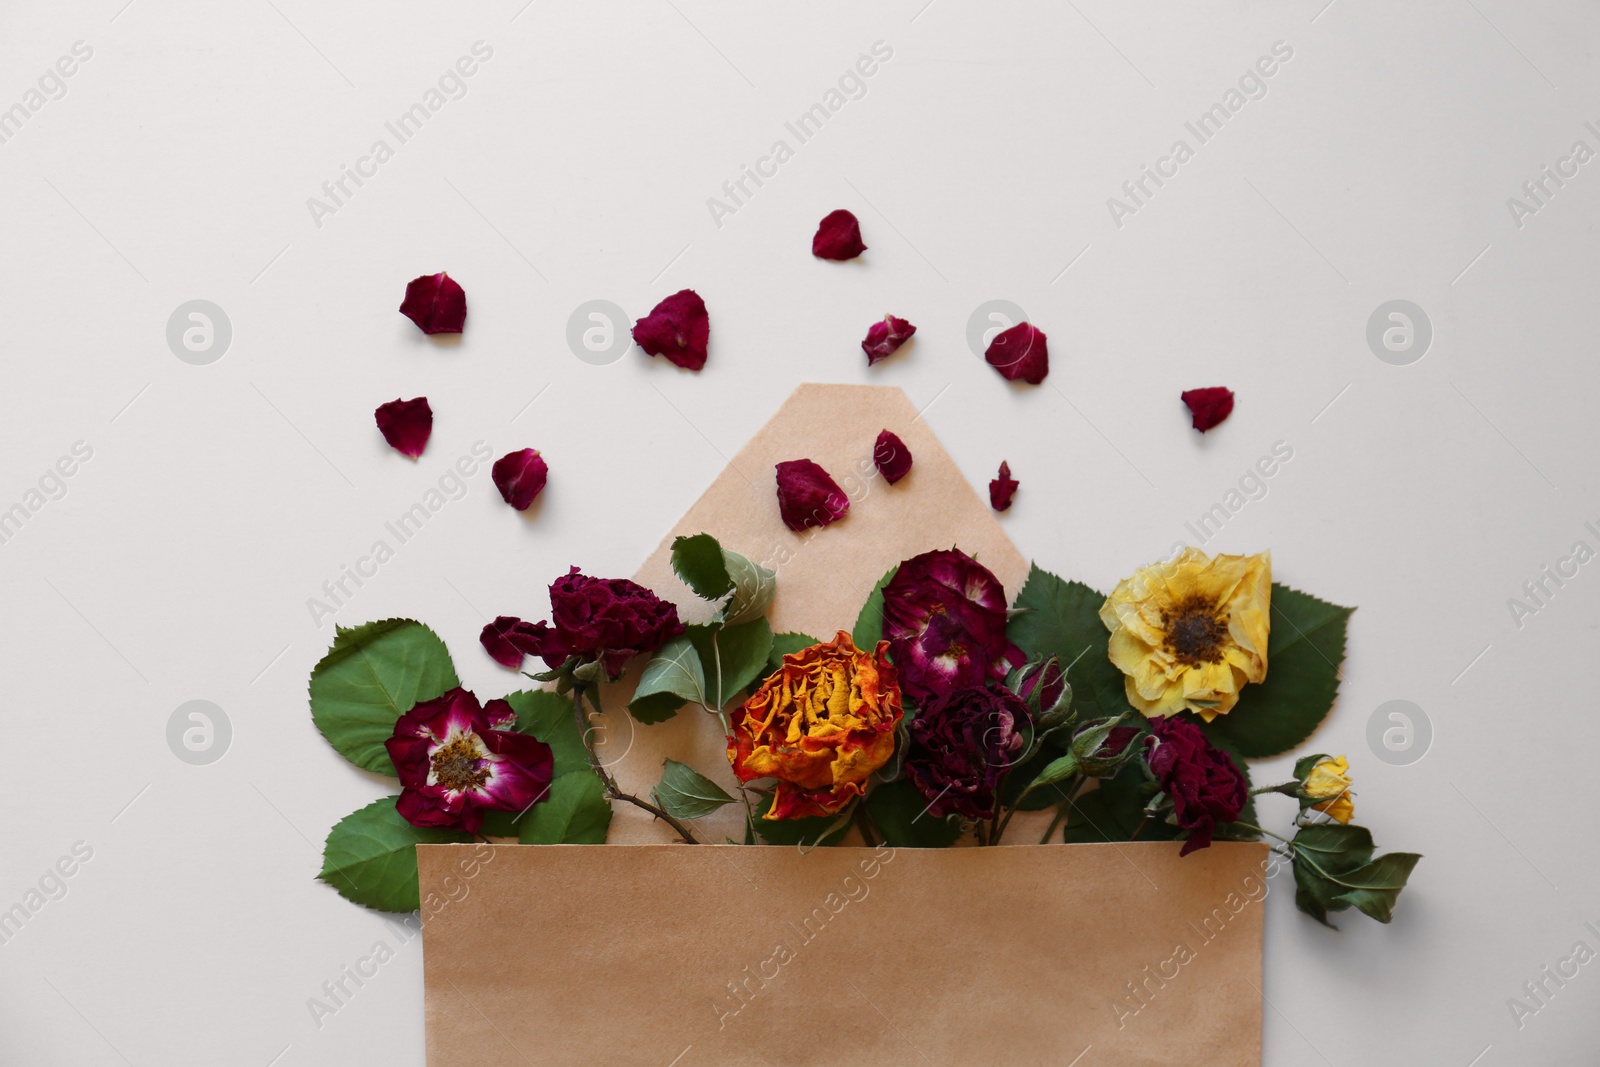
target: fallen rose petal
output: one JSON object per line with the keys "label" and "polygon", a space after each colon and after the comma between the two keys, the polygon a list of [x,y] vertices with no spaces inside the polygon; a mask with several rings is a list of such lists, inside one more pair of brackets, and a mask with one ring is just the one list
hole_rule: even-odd
{"label": "fallen rose petal", "polygon": [[532,637],[532,626],[517,617],[501,616],[484,626],[480,634],[480,642],[488,654],[500,665],[513,669],[520,669]]}
{"label": "fallen rose petal", "polygon": [[1180,397],[1192,413],[1192,427],[1203,433],[1224,421],[1233,411],[1235,397],[1233,392],[1224,386],[1185,390]]}
{"label": "fallen rose petal", "polygon": [[796,532],[812,527],[825,526],[843,517],[850,508],[849,498],[822,467],[807,458],[776,463],[777,496],[781,515],[786,526]]}
{"label": "fallen rose petal", "polygon": [[397,398],[378,407],[375,412],[376,424],[388,444],[397,451],[414,459],[422,454],[431,434],[433,415],[428,401],[424,396],[407,401]]}
{"label": "fallen rose petal", "polygon": [[991,506],[996,511],[1003,512],[1009,509],[1019,485],[1017,481],[1011,478],[1010,469],[1007,462],[1002,461],[999,468],[998,476],[989,483],[989,490]]}
{"label": "fallen rose petal", "polygon": [[1024,321],[996,335],[985,352],[985,360],[1008,381],[1022,380],[1033,385],[1041,384],[1048,372],[1048,351],[1046,335],[1030,323]]}
{"label": "fallen rose petal", "polygon": [[706,364],[709,336],[709,321],[706,307],[701,297],[693,289],[684,289],[664,299],[645,317],[637,321],[632,329],[632,338],[650,356],[662,355],[677,366],[694,371],[700,370]]}
{"label": "fallen rose petal", "polygon": [[877,469],[889,484],[895,484],[909,472],[912,466],[913,457],[901,438],[885,428],[876,439],[873,456]]}
{"label": "fallen rose petal", "polygon": [[531,448],[509,453],[496,460],[491,469],[492,480],[506,502],[519,511],[527,510],[545,486],[549,467],[538,451]]}
{"label": "fallen rose petal", "polygon": [[886,315],[883,320],[873,323],[861,345],[868,358],[869,367],[891,355],[916,333],[917,328],[906,320],[892,315]]}
{"label": "fallen rose petal", "polygon": [[433,275],[425,275],[412,280],[407,286],[405,298],[399,310],[416,324],[425,334],[462,333],[467,312],[465,293],[461,286],[444,272]]}
{"label": "fallen rose petal", "polygon": [[822,219],[813,240],[813,255],[819,258],[839,261],[851,259],[860,255],[867,247],[862,243],[859,221],[853,213],[844,209],[832,211]]}

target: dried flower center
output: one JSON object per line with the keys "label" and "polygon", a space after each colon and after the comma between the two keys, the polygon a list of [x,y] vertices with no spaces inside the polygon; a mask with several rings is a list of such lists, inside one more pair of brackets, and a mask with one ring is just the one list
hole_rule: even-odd
{"label": "dried flower center", "polygon": [[1182,665],[1191,666],[1204,662],[1214,663],[1223,660],[1222,648],[1228,633],[1226,613],[1220,611],[1214,602],[1204,598],[1192,597],[1177,605],[1173,611],[1163,613],[1162,619],[1166,648]]}
{"label": "dried flower center", "polygon": [[483,751],[477,737],[469,734],[459,737],[435,751],[431,758],[432,776],[435,782],[449,790],[463,792],[481,787],[489,780],[490,773],[483,759]]}

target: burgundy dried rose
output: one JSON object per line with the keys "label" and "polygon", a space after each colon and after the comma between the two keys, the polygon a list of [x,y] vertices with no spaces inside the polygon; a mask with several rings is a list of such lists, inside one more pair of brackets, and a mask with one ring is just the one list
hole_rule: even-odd
{"label": "burgundy dried rose", "polygon": [[630,658],[654,651],[685,630],[674,605],[628,579],[602,579],[584,576],[576,566],[550,586],[551,622],[526,623],[512,617],[501,617],[493,624],[495,635],[479,635],[486,649],[501,662],[499,654],[510,655],[500,641],[524,653],[540,656],[553,671],[573,657],[599,661],[609,677],[618,678]]}
{"label": "burgundy dried rose", "polygon": [[376,424],[388,444],[397,451],[414,459],[422,454],[431,434],[433,415],[428,401],[424,396],[407,401],[397,398],[378,407],[375,412]]}
{"label": "burgundy dried rose", "polygon": [[445,273],[441,273],[421,276],[408,283],[404,300],[399,310],[416,324],[425,334],[462,333],[466,316],[466,300],[463,288]]}
{"label": "burgundy dried rose", "polygon": [[892,315],[886,315],[884,319],[871,325],[861,346],[867,356],[869,366],[874,365],[892,354],[916,333],[917,328],[906,320]]}
{"label": "burgundy dried rose", "polygon": [[1191,412],[1193,428],[1203,433],[1224,421],[1233,411],[1235,397],[1233,392],[1224,386],[1186,390],[1179,395]]}
{"label": "burgundy dried rose", "polygon": [[990,481],[989,492],[991,506],[995,511],[1004,512],[1011,506],[1019,484],[1011,475],[1009,464],[1003,460],[1000,465],[997,478]]}
{"label": "burgundy dried rose", "polygon": [[926,705],[909,726],[910,743],[905,760],[905,772],[928,806],[927,813],[938,818],[954,813],[972,821],[995,816],[997,786],[1022,753],[1031,714],[1022,700],[1004,688],[977,687],[957,690]]}
{"label": "burgundy dried rose", "polygon": [[1199,727],[1185,719],[1170,716],[1151,720],[1151,731],[1156,743],[1145,759],[1161,788],[1172,800],[1177,824],[1190,832],[1179,855],[1210,846],[1215,826],[1235,821],[1246,803],[1248,790],[1245,778],[1228,755],[1210,744]]}
{"label": "burgundy dried rose", "polygon": [[650,356],[662,355],[677,366],[693,371],[701,370],[707,361],[709,337],[709,319],[705,303],[693,289],[684,289],[664,299],[645,317],[637,321],[632,328],[632,338]]}
{"label": "burgundy dried rose", "polygon": [[873,456],[875,465],[880,473],[889,484],[895,484],[907,475],[912,468],[913,458],[908,448],[900,438],[885,428],[878,436],[875,443]]}
{"label": "burgundy dried rose", "polygon": [[510,731],[518,716],[505,700],[497,699],[482,707],[472,692],[456,687],[438,698],[418,704],[397,720],[392,737],[385,744],[403,788],[395,806],[401,815],[414,826],[460,829],[472,834],[480,828],[485,810],[522,812],[545,798],[554,772],[551,748],[532,736]]}
{"label": "burgundy dried rose", "polygon": [[548,465],[537,450],[529,448],[509,453],[496,460],[491,469],[491,478],[507,504],[520,511],[527,510],[546,485],[548,473]]}
{"label": "burgundy dried rose", "polygon": [[985,360],[1008,381],[1021,380],[1034,385],[1041,384],[1048,372],[1048,351],[1046,335],[1030,323],[1024,321],[996,335],[985,352]]}
{"label": "burgundy dried rose", "polygon": [[813,240],[813,255],[819,258],[842,261],[858,257],[867,247],[862,243],[859,221],[853,213],[844,209],[832,211],[822,219]]}
{"label": "burgundy dried rose", "polygon": [[843,517],[850,508],[849,498],[826,471],[809,458],[776,463],[777,495],[781,517],[788,528],[797,532],[812,527],[826,526]]}
{"label": "burgundy dried rose", "polygon": [[1023,665],[1023,653],[1006,638],[1007,603],[1003,587],[991,572],[962,551],[951,549],[925,553],[903,562],[884,589],[884,631],[905,695],[919,705],[955,691],[1003,679],[1012,667]]}

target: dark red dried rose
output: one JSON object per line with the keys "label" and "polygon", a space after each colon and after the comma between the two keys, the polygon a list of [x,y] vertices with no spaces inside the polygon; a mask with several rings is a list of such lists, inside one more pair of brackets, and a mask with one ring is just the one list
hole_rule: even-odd
{"label": "dark red dried rose", "polygon": [[873,457],[875,465],[880,473],[889,484],[895,484],[909,473],[913,463],[913,458],[908,448],[900,438],[886,428],[878,436],[875,443]]}
{"label": "dark red dried rose", "polygon": [[548,465],[537,450],[529,448],[509,453],[496,460],[491,469],[491,478],[507,504],[520,511],[527,510],[546,485]]}
{"label": "dark red dried rose", "polygon": [[484,626],[480,634],[480,643],[491,657],[502,666],[520,670],[526,654],[539,654],[543,646],[542,638],[532,625],[518,618],[509,616],[499,616],[492,622]]}
{"label": "dark red dried rose", "polygon": [[862,243],[859,221],[853,213],[844,209],[832,211],[822,219],[813,240],[813,256],[831,260],[847,260],[859,256],[867,247]]}
{"label": "dark red dried rose", "polygon": [[1245,778],[1228,755],[1210,744],[1198,726],[1184,718],[1156,718],[1151,724],[1155,745],[1145,758],[1161,789],[1172,799],[1176,824],[1190,831],[1179,855],[1210,846],[1215,826],[1236,820],[1247,800],[1248,788]]}
{"label": "dark red dried rose", "polygon": [[1120,755],[1123,751],[1140,733],[1139,729],[1135,727],[1118,726],[1111,729],[1096,755],[1101,757],[1110,758]]}
{"label": "dark red dried rose", "polygon": [[957,549],[930,551],[902,562],[884,589],[883,630],[906,697],[920,705],[937,696],[1003,679],[1010,669],[1024,663],[1023,653],[1006,638],[1007,600],[999,580],[977,561]]}
{"label": "dark red dried rose", "polygon": [[796,532],[812,527],[823,527],[845,516],[850,506],[849,498],[826,471],[809,458],[776,463],[777,496],[781,515],[786,527]]}
{"label": "dark red dried rose", "polygon": [[1025,702],[1004,688],[975,687],[958,690],[925,705],[909,727],[910,742],[905,759],[905,773],[926,802],[928,814],[938,818],[954,813],[971,820],[992,818],[996,813],[996,790],[1003,776],[1021,756],[1031,716]]}
{"label": "dark red dried rose", "polygon": [[1181,392],[1181,398],[1191,412],[1193,428],[1203,433],[1224,421],[1233,411],[1235,397],[1233,392],[1225,387],[1208,387]]}
{"label": "dark red dried rose", "polygon": [[693,289],[684,289],[664,299],[645,317],[637,321],[632,328],[632,338],[650,356],[662,355],[677,366],[693,371],[702,369],[707,359],[709,336],[709,319],[705,303]]}
{"label": "dark red dried rose", "polygon": [[[653,651],[685,631],[673,604],[662,600],[648,589],[627,579],[600,579],[582,575],[576,567],[550,585],[551,622],[525,623],[507,616],[496,620],[497,638],[502,637],[514,649],[541,657],[552,670],[561,667],[570,657],[599,661],[610,678],[619,676],[629,659]],[[498,642],[492,647],[487,627],[480,639],[498,661]]]}
{"label": "dark red dried rose", "polygon": [[388,444],[397,451],[414,459],[422,454],[431,434],[433,415],[428,401],[424,396],[407,401],[397,398],[378,407],[375,412],[376,424]]}
{"label": "dark red dried rose", "polygon": [[871,325],[861,346],[868,359],[869,367],[891,355],[916,333],[917,328],[906,320],[887,314],[884,319]]}
{"label": "dark red dried rose", "polygon": [[1007,462],[1002,461],[999,468],[998,476],[989,483],[989,493],[991,505],[995,511],[1002,512],[1009,510],[1020,482],[1013,479]]}
{"label": "dark red dried rose", "polygon": [[445,273],[438,274],[421,276],[408,283],[404,300],[399,310],[410,319],[426,334],[462,333],[466,316],[466,300],[463,288]]}
{"label": "dark red dried rose", "polygon": [[985,352],[985,360],[1008,381],[1021,380],[1034,385],[1040,384],[1049,372],[1047,336],[1029,322],[1023,322],[996,335]]}

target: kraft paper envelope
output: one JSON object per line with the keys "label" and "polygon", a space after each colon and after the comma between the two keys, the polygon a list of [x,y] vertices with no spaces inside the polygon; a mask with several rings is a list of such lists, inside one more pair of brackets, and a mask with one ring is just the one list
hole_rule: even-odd
{"label": "kraft paper envelope", "polygon": [[[1175,843],[897,850],[872,879],[859,869],[873,850],[671,845],[672,832],[640,810],[618,802],[606,846],[496,846],[474,878],[462,881],[460,845],[419,848],[422,893],[454,902],[424,920],[429,1063],[437,1067],[471,1063],[820,1064],[1069,1063],[1091,1044],[1079,1067],[1103,1064],[1258,1064],[1260,1052],[1261,882],[1262,845],[1221,845],[1178,861]],[[876,581],[897,562],[929,549],[959,547],[988,566],[1014,598],[1029,568],[990,510],[898,388],[807,384],[798,388],[673,528],[635,576],[697,622],[710,612],[670,570],[672,537],[703,532],[777,573],[777,594],[768,616],[774,632],[798,631],[826,639],[851,627]],[[607,713],[595,722],[600,753],[624,789],[647,796],[668,756],[685,762],[734,791],[718,720],[692,707],[662,725],[640,726],[624,710],[642,665],[628,675],[601,693]],[[822,464],[852,499],[848,517],[825,528],[793,533],[780,522],[773,465],[800,457]],[[874,471],[872,446],[883,428],[898,434],[915,458],[911,474],[891,487]],[[692,825],[701,841],[742,840],[742,810],[732,804]],[[1050,813],[1019,814],[1007,840],[1037,842]],[[804,918],[845,900],[825,933],[806,940]],[[780,944],[795,958],[774,964]]]}

